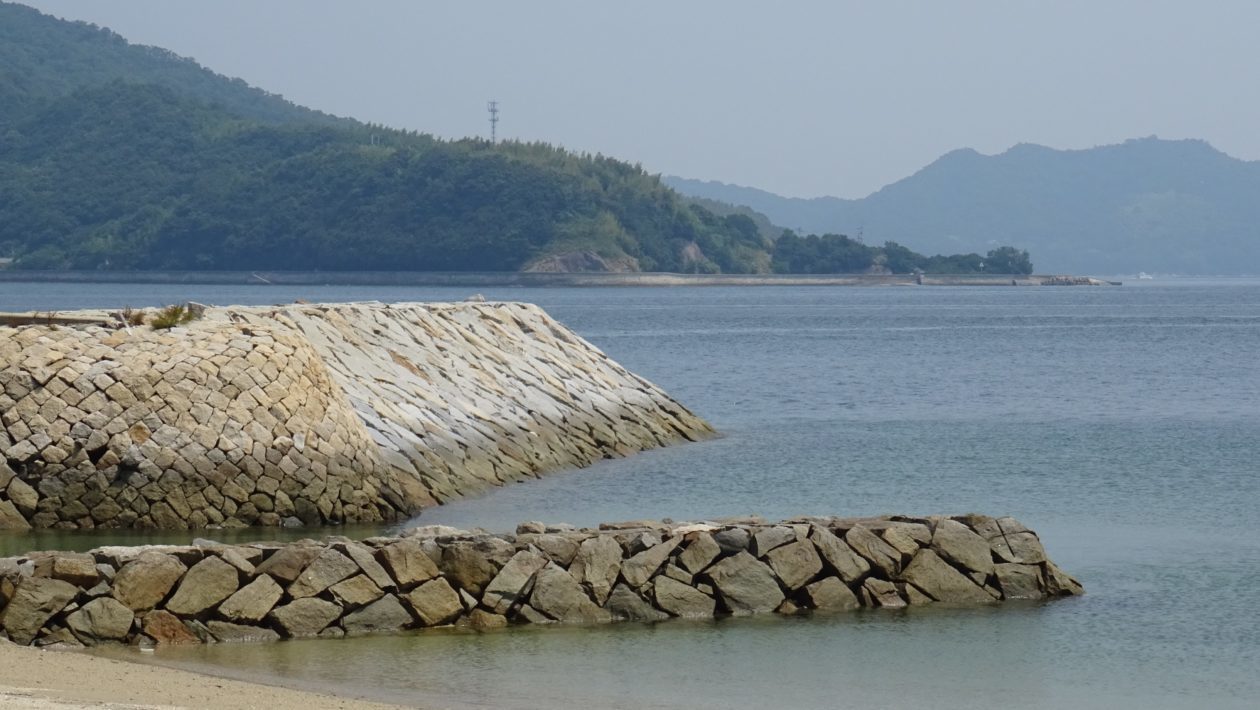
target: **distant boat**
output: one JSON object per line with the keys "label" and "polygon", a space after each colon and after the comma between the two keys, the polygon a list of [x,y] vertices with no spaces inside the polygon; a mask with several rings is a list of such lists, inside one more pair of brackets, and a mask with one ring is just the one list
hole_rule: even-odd
{"label": "distant boat", "polygon": [[1154,278],[1153,276],[1145,272],[1139,272],[1137,278],[1140,280],[1150,280]]}

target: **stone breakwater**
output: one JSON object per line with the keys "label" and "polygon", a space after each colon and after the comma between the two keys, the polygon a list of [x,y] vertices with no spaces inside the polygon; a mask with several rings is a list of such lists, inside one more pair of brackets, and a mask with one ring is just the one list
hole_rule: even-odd
{"label": "stone breakwater", "polygon": [[526,522],[512,535],[477,534],[438,527],[416,529],[402,537],[224,545],[205,540],[193,546],[105,547],[86,553],[42,552],[0,560],[0,630],[18,644],[78,646],[114,642],[148,645],[272,640],[314,636],[328,637],[452,625],[485,629],[517,624],[643,621],[766,613],[793,614],[930,604],[973,605],[1016,599],[1042,599],[1083,593],[1083,587],[1049,560],[1037,535],[1013,519],[972,515],[954,517],[804,518],[771,524],[759,521],[672,524],[641,522],[605,525],[593,530]]}
{"label": "stone breakwater", "polygon": [[655,386],[628,371],[532,305],[515,303],[371,304],[206,308],[202,320],[161,332],[145,326],[122,328],[101,311],[57,315],[63,326],[27,318],[27,324],[0,329],[0,528],[196,527],[395,521],[452,498],[559,469],[713,434],[710,427]]}

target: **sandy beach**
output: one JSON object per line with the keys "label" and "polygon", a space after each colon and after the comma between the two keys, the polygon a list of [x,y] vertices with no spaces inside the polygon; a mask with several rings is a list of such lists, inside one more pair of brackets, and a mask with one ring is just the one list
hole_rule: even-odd
{"label": "sandy beach", "polygon": [[63,710],[73,708],[107,708],[119,710],[189,708],[216,708],[226,710],[385,710],[394,706],[206,676],[179,670],[113,660],[70,651],[51,651],[17,646],[0,640],[0,708],[18,708],[38,710]]}

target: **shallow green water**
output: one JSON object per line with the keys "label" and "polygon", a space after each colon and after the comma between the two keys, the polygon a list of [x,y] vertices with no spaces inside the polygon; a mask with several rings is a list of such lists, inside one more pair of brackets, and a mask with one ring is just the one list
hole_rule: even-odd
{"label": "shallow green water", "polygon": [[[1260,281],[1230,280],[1099,288],[742,288],[485,290],[486,297],[533,300],[633,370],[657,382],[724,431],[724,439],[647,453],[511,487],[425,513],[423,522],[505,529],[526,518],[589,524],[652,515],[680,519],[754,512],[766,515],[978,512],[1015,515],[1040,532],[1053,558],[1087,585],[1086,597],[1043,605],[859,614],[821,619],[738,619],[705,624],[529,629],[484,634],[444,632],[326,642],[202,648],[159,653],[152,660],[404,702],[456,707],[1064,707],[1109,708],[1252,707],[1260,692],[1260,584],[1260,443]],[[187,298],[211,302],[463,299],[466,289],[134,287],[157,303]],[[0,284],[0,309],[115,305],[123,299],[115,286],[65,294],[66,287]]]}

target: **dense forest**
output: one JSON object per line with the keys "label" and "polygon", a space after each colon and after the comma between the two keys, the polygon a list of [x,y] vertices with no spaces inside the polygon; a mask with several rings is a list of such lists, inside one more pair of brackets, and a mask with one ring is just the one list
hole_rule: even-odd
{"label": "dense forest", "polygon": [[471,139],[450,141],[318,113],[212,72],[162,49],[132,45],[106,29],[58,20],[23,6],[0,2],[0,218],[0,258],[14,258],[14,268],[108,270],[423,270],[427,271],[626,270],[719,273],[898,269],[903,262],[925,269],[923,256],[900,261],[875,254],[859,269],[830,256],[837,238],[805,238],[804,247],[776,238],[780,231],[755,212],[685,199],[639,166],[599,155],[577,154],[551,145]]}
{"label": "dense forest", "polygon": [[1005,246],[991,250],[984,256],[974,253],[944,256],[924,256],[890,240],[881,247],[870,246],[844,235],[831,234],[800,236],[789,230],[778,239],[772,252],[772,267],[776,273],[858,273],[869,272],[902,274],[920,272],[932,274],[972,274],[983,273],[1024,275],[1033,273],[1033,266],[1028,252]]}

